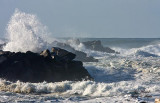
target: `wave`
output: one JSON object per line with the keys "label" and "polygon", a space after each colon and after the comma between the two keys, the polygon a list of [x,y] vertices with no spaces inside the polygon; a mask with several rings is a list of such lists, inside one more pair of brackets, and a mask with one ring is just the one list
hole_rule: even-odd
{"label": "wave", "polygon": [[157,55],[143,51],[139,50],[135,53],[135,57],[136,56],[149,57],[158,57],[158,55]]}
{"label": "wave", "polygon": [[[160,44],[157,40],[157,42],[153,41],[155,42],[151,44],[146,46],[141,46],[143,47],[137,48],[125,49],[118,47],[112,47],[110,48],[116,51],[121,53],[119,54],[122,56],[135,56],[150,57],[159,57],[160,55]],[[113,56],[118,55],[114,53],[110,53],[102,52],[98,51],[90,50],[86,48],[85,47],[78,39],[70,39],[65,42],[65,43],[69,45],[75,49],[76,50],[82,51],[86,53],[87,53],[88,56],[93,56],[99,58],[105,56]]]}
{"label": "wave", "polygon": [[[26,83],[18,81],[14,83],[4,80],[0,80],[0,90],[3,91],[7,91],[19,93],[37,93],[41,94],[43,93],[48,94],[52,93],[63,96],[68,96],[68,97],[72,95],[87,96],[95,97],[110,96],[119,95],[122,93],[128,93],[128,90],[132,91],[135,89],[140,90],[144,90],[145,88],[146,87],[137,86],[136,84],[132,84],[132,82],[124,82],[124,81],[116,83],[108,83],[110,84],[102,83],[98,83],[91,81],[85,81],[77,82],[67,81],[52,83],[45,83],[47,82],[39,83]],[[155,87],[158,88],[158,87],[159,86]]]}
{"label": "wave", "polygon": [[40,52],[42,49],[47,48],[48,42],[48,38],[47,38],[49,34],[46,26],[42,25],[36,16],[37,15],[32,14],[28,14],[20,11],[21,10],[16,9],[10,20],[8,24],[7,31],[7,32],[6,36],[9,41],[3,48],[4,51],[21,52],[31,51],[36,52]]}
{"label": "wave", "polygon": [[101,96],[110,95],[107,92],[111,89],[113,89],[111,85],[109,85],[102,83],[98,83],[91,81],[85,81],[77,82],[67,81],[52,83],[45,83],[47,82],[39,83],[25,83],[18,81],[16,83],[8,82],[10,81],[0,80],[0,90],[7,91],[15,92],[20,93],[60,93],[64,95],[66,94],[69,95],[75,95],[90,96]]}
{"label": "wave", "polygon": [[158,43],[154,45],[149,45],[145,47],[142,47],[141,50],[154,54],[160,56],[160,43]]}
{"label": "wave", "polygon": [[149,57],[149,56],[156,57],[160,56],[160,43],[156,43],[158,44],[149,45],[138,48],[127,49],[119,48],[113,48],[115,47],[111,48],[119,52],[121,52],[119,53],[123,56],[127,56],[131,55],[132,57],[132,55],[136,56],[140,56]]}
{"label": "wave", "polygon": [[66,44],[67,44],[74,48],[76,50],[81,51],[85,51],[86,49],[84,45],[85,44],[83,44],[78,40],[80,39],[75,39],[73,38],[68,40],[67,39]]}

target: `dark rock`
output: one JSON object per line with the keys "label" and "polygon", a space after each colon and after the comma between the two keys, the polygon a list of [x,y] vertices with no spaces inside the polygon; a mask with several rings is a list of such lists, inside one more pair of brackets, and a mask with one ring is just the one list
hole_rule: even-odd
{"label": "dark rock", "polygon": [[116,51],[111,49],[112,48],[107,47],[103,47],[103,45],[102,45],[100,40],[94,40],[96,41],[91,41],[83,42],[83,43],[87,49],[91,49],[92,50],[104,52],[111,53],[116,53]]}
{"label": "dark rock", "polygon": [[60,58],[58,59],[62,60],[66,62],[71,61],[76,57],[76,55],[63,49],[57,47],[53,47],[51,50],[52,56],[57,56],[54,58]]}
{"label": "dark rock", "polygon": [[92,56],[87,56],[87,54],[83,52],[79,51],[75,51],[76,56],[75,60],[79,60],[85,62],[98,62],[98,60],[93,58]]}
{"label": "dark rock", "polygon": [[[75,54],[76,54],[75,60],[81,61],[84,62],[97,62],[99,61],[91,56],[88,57],[87,54],[81,51],[78,51],[74,49],[74,48],[67,44],[58,42],[54,42],[53,44],[55,44],[60,48],[67,50]],[[78,40],[75,42],[78,44],[81,42]]]}
{"label": "dark rock", "polygon": [[49,50],[48,49],[43,51],[39,54],[47,58],[51,58],[51,54]]}
{"label": "dark rock", "polygon": [[0,50],[0,55],[5,53],[4,52],[4,51]]}
{"label": "dark rock", "polygon": [[[88,72],[83,66],[82,62],[78,61],[71,61],[71,60],[66,62],[62,60],[64,62],[58,61],[57,61],[54,59],[43,56],[45,55],[41,55],[29,51],[25,53],[17,52],[18,53],[10,52],[5,52],[1,51],[0,58],[0,78],[3,78],[7,80],[14,81],[21,80],[19,81],[28,82],[41,82],[45,81],[50,82],[57,82],[66,80],[70,80],[73,81],[87,79],[92,80],[92,78],[89,74]],[[49,52],[47,51],[46,51],[47,53]],[[62,59],[61,56],[60,58]],[[47,56],[49,56],[48,54]]]}
{"label": "dark rock", "polygon": [[4,56],[0,56],[0,63],[4,62],[4,61],[8,59]]}

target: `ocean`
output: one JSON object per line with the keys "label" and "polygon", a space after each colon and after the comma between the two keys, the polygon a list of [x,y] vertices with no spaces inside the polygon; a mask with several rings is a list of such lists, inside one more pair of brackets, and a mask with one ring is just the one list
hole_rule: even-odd
{"label": "ocean", "polygon": [[70,45],[77,50],[85,52],[88,56],[92,56],[100,61],[96,62],[83,62],[84,67],[86,68],[89,73],[94,79],[94,81],[65,81],[52,83],[46,82],[34,83],[17,81],[15,82],[8,81],[0,77],[0,102],[31,103],[37,103],[41,102],[50,103],[138,103],[142,102],[153,103],[156,98],[160,98],[160,38],[79,38],[80,42],[97,40],[101,40],[103,47],[108,47],[120,53],[107,53],[98,51],[90,50],[84,47],[82,43],[79,45],[74,44],[75,38],[69,38],[63,39],[53,38],[49,40],[46,36],[48,34],[46,30],[41,23],[37,20],[35,15],[31,14],[27,14],[18,10],[12,15],[11,20],[10,19],[7,30],[8,39],[0,39],[0,43],[7,43],[2,49],[7,51],[11,51],[18,52],[18,51],[25,52],[28,50],[35,52],[51,47],[50,42],[57,40],[62,42],[66,42],[69,40]]}

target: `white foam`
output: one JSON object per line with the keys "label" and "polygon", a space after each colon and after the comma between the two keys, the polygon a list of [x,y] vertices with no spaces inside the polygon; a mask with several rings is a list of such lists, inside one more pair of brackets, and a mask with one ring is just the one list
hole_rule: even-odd
{"label": "white foam", "polygon": [[47,41],[48,41],[46,37],[48,37],[48,34],[46,26],[42,25],[37,18],[36,15],[32,14],[28,14],[20,11],[21,10],[16,9],[10,20],[8,24],[7,31],[7,35],[6,33],[7,38],[9,41],[3,49],[5,51],[19,52],[24,52],[29,51],[38,52],[45,48],[47,48]]}
{"label": "white foam", "polygon": [[154,45],[149,45],[141,48],[141,50],[148,52],[153,54],[158,55],[160,56],[160,43],[158,43]]}
{"label": "white foam", "polygon": [[122,56],[135,55],[137,52],[142,51],[141,53],[144,52],[145,54],[144,55],[148,52],[150,54],[156,55],[160,56],[160,43],[159,42],[156,44],[145,46],[138,48],[125,49],[121,48],[117,48],[113,47],[112,49],[114,49],[116,51],[120,52]]}
{"label": "white foam", "polygon": [[[91,81],[86,81],[76,82],[66,81],[54,83],[25,83],[17,81],[16,83],[8,82],[4,80],[0,80],[0,90],[13,92],[24,93],[58,93],[63,96],[64,95],[69,95],[67,96],[73,95],[88,96],[98,97],[105,96],[112,96],[117,94],[121,94],[122,92],[126,92],[126,90],[125,89],[130,90],[131,90],[129,85],[131,85],[131,83],[129,81],[128,83],[121,81],[123,82],[115,83],[108,83],[110,84],[102,83],[98,83]],[[139,87],[135,87],[136,90]],[[124,89],[122,88],[126,88]]]}
{"label": "white foam", "polygon": [[73,38],[68,40],[67,39],[66,44],[68,44],[76,50],[81,51],[85,51],[86,49],[83,43],[82,43],[77,39],[76,39]]}
{"label": "white foam", "polygon": [[[33,93],[39,94],[38,100],[40,101],[43,96],[43,101],[47,101],[46,100],[50,101],[51,99],[50,98],[58,97],[62,97],[62,99],[57,99],[58,101],[65,100],[65,102],[71,102],[69,101],[75,102],[77,99],[78,103],[80,101],[84,101],[88,102],[83,98],[80,100],[78,99],[81,97],[102,98],[104,97],[109,98],[118,98],[110,101],[113,101],[111,102],[120,101],[124,101],[126,97],[125,96],[130,100],[136,101],[136,97],[135,99],[130,96],[137,92],[138,92],[138,98],[140,98],[144,100],[146,95],[151,95],[151,93],[154,94],[150,98],[153,103],[153,101],[156,93],[160,92],[159,80],[160,66],[159,58],[154,58],[150,57],[146,58],[144,57],[134,58],[118,56],[107,56],[101,57],[97,63],[84,63],[85,68],[88,70],[91,75],[95,80],[96,81],[80,81],[76,82],[72,81],[65,81],[53,83],[41,82],[43,83],[26,83],[18,81],[14,83],[9,81],[4,80],[0,80],[0,91],[9,91],[13,93],[17,92],[20,93],[25,93],[24,96],[25,96],[29,93],[30,96]],[[72,96],[74,96],[76,100],[72,100]],[[32,95],[33,97],[37,99],[36,95]],[[30,100],[30,97],[27,97],[27,98],[27,100]],[[88,101],[93,102],[91,98]],[[24,99],[26,98],[22,96],[21,98]],[[14,94],[13,98],[16,98]],[[3,99],[8,100],[5,97]],[[42,94],[46,94],[47,95],[42,95]],[[63,99],[66,98],[68,99]],[[98,99],[101,100],[103,99]]]}

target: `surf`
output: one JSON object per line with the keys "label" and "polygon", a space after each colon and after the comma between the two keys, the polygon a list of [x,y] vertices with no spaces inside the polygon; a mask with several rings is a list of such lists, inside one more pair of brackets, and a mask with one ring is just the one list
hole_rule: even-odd
{"label": "surf", "polygon": [[48,45],[47,41],[48,41],[46,37],[48,37],[48,34],[47,27],[42,24],[38,19],[36,15],[23,12],[18,9],[16,9],[9,22],[6,29],[6,39],[8,39],[8,41],[7,43],[3,48],[4,51],[21,52],[31,51],[36,52],[41,52],[39,51],[46,49]]}

